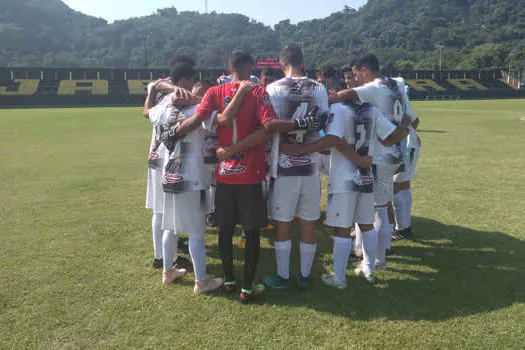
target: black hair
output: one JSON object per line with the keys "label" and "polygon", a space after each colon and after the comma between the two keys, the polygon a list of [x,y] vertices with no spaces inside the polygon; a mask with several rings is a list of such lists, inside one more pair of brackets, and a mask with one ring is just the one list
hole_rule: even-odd
{"label": "black hair", "polygon": [[374,54],[367,54],[357,59],[355,63],[355,67],[359,69],[363,67],[365,67],[369,69],[373,72],[378,72],[380,71],[380,67],[379,62],[377,58]]}
{"label": "black hair", "polygon": [[323,66],[319,71],[319,75],[327,79],[335,78],[336,74],[336,70],[331,66]]}
{"label": "black hair", "polygon": [[178,63],[183,62],[194,67],[196,66],[196,62],[190,56],[183,54],[177,54],[176,56],[172,57],[169,63],[170,67]]}
{"label": "black hair", "polygon": [[352,59],[349,64],[348,64],[344,66],[343,66],[342,70],[344,73],[347,72],[351,72],[353,67],[356,65],[356,59]]}
{"label": "black hair", "polygon": [[276,77],[277,79],[280,75],[280,73],[277,69],[269,67],[264,67],[261,72],[261,77],[262,75]]}
{"label": "black hair", "polygon": [[184,78],[188,78],[190,79],[194,77],[196,73],[196,71],[194,67],[190,64],[186,62],[176,62],[170,66],[170,70],[171,80],[174,83]]}
{"label": "black hair", "polygon": [[296,45],[288,45],[283,48],[281,52],[280,59],[283,65],[285,66],[300,67],[304,62],[303,55],[302,51],[300,47]]}
{"label": "black hair", "polygon": [[330,93],[332,91],[337,92],[342,90],[346,88],[346,86],[343,81],[333,78],[327,81],[325,85],[326,90]]}
{"label": "black hair", "polygon": [[229,64],[232,71],[236,72],[244,67],[248,65],[253,66],[254,65],[254,61],[251,55],[248,53],[244,51],[240,50],[236,50],[232,52],[232,53],[229,60]]}

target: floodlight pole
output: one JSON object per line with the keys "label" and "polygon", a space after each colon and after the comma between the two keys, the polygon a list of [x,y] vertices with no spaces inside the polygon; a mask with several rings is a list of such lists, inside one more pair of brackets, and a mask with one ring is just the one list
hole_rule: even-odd
{"label": "floodlight pole", "polygon": [[442,45],[437,45],[437,49],[439,49],[439,69],[441,72],[442,68],[442,49],[445,47]]}

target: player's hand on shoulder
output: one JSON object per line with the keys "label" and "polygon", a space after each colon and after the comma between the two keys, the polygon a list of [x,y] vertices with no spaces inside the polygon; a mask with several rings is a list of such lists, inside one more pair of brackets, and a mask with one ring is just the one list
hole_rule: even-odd
{"label": "player's hand on shoulder", "polygon": [[259,85],[255,84],[252,82],[248,80],[245,80],[240,82],[238,93],[244,94],[243,95],[252,91]]}

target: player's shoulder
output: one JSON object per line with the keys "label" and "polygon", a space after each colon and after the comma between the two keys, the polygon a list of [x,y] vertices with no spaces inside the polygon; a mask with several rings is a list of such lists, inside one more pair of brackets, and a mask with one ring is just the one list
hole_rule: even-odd
{"label": "player's shoulder", "polygon": [[287,89],[291,87],[292,83],[290,78],[286,77],[283,78],[278,80],[270,84],[266,87],[267,92],[271,94],[286,90]]}

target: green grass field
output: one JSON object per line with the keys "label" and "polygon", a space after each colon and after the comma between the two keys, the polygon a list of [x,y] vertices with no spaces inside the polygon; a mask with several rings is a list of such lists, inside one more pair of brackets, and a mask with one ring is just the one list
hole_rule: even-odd
{"label": "green grass field", "polygon": [[[151,214],[144,207],[150,124],[141,117],[139,108],[107,108],[0,110],[0,347],[7,349],[36,348],[378,348],[521,348],[525,347],[525,134],[525,100],[414,103],[414,108],[421,117],[420,133],[423,149],[414,188],[414,229],[417,241],[396,243],[389,271],[377,273],[381,282],[372,287],[349,273],[349,288],[343,291],[328,289],[319,280],[320,275],[331,268],[332,239],[326,227],[318,226],[320,245],[313,272],[314,283],[309,291],[268,292],[257,303],[243,306],[234,298],[220,294],[196,298],[192,292],[192,274],[176,285],[161,286],[161,272],[152,269]],[[259,278],[276,269],[270,233],[263,235]],[[208,267],[210,274],[222,274],[215,234],[208,234]],[[298,244],[293,246],[292,273],[298,272]],[[238,268],[242,268],[242,251],[236,250]]]}

